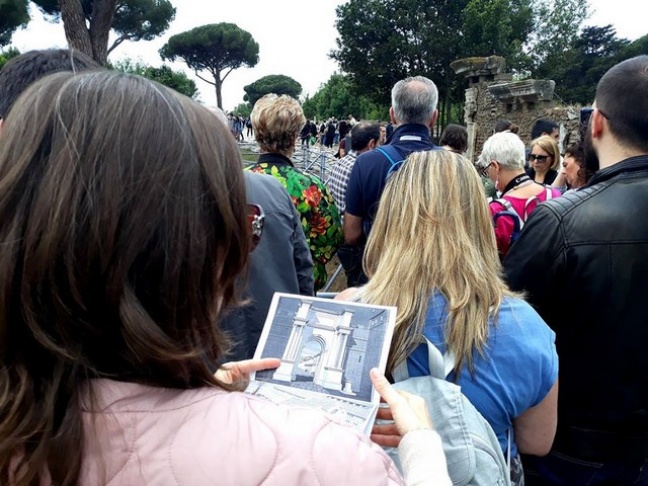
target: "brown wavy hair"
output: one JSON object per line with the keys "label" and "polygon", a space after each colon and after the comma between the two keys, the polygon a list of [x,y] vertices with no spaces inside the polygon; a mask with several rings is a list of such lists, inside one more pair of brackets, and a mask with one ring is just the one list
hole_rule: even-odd
{"label": "brown wavy hair", "polygon": [[236,301],[235,278],[245,266],[249,249],[242,168],[234,140],[206,109],[160,85],[138,77],[115,72],[59,73],[37,82],[15,103],[0,137],[0,367],[0,484],[31,485],[48,476],[55,485],[73,485],[78,481],[82,460],[83,430],[79,400],[90,378],[104,378],[179,389],[220,385],[212,375],[214,364],[222,360],[228,342],[214,323],[220,310]]}

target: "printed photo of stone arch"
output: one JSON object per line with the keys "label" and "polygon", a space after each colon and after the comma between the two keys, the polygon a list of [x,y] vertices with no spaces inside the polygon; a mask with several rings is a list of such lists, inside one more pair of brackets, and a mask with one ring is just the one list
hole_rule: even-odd
{"label": "printed photo of stone arch", "polygon": [[282,360],[279,368],[256,373],[254,380],[354,400],[377,403],[378,398],[373,389],[369,376],[369,370],[374,367],[384,369],[395,320],[395,308],[372,306],[355,303],[277,294],[264,329],[255,358],[275,357]]}

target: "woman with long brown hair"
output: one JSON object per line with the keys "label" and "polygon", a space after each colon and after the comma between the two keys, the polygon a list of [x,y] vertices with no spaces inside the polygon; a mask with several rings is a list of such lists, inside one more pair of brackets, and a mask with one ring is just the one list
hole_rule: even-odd
{"label": "woman with long brown hair", "polygon": [[[557,357],[554,342],[555,335],[530,306],[507,288],[501,277],[501,269],[488,207],[477,172],[472,164],[460,155],[443,150],[413,153],[390,179],[381,198],[376,219],[365,250],[364,266],[370,282],[341,296],[373,304],[392,305],[398,308],[397,321],[387,367],[391,373],[404,361],[410,377],[430,375],[425,337],[443,353],[449,350],[455,357],[454,371],[447,377],[461,386],[462,391],[493,428],[505,454],[509,444],[514,465],[519,465],[518,452],[539,455],[548,454],[555,433],[557,412]],[[521,480],[519,467],[513,473],[513,479]],[[506,435],[511,428],[514,432],[510,445]]]}
{"label": "woman with long brown hair", "polygon": [[278,359],[220,367],[228,342],[216,324],[221,311],[236,302],[235,282],[247,261],[253,233],[249,227],[241,162],[233,138],[205,107],[148,80],[115,72],[77,74],[59,73],[35,83],[15,104],[5,121],[0,145],[0,485],[210,484],[358,484],[402,484],[389,458],[367,438],[312,411],[285,408],[232,390],[232,382],[251,369],[277,366]]}

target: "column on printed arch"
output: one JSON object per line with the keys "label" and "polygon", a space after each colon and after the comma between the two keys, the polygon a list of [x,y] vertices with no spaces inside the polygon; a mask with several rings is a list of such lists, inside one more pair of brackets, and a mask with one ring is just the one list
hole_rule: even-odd
{"label": "column on printed arch", "polygon": [[304,300],[300,305],[294,318],[291,333],[286,346],[283,357],[281,359],[281,364],[277,370],[273,373],[273,379],[280,381],[290,382],[293,378],[293,373],[296,357],[301,345],[303,331],[308,322],[308,315],[312,303]]}
{"label": "column on printed arch", "polygon": [[[332,346],[328,355],[327,364],[322,375],[321,386],[331,389],[342,391],[343,387],[342,383],[344,374],[344,366],[345,353],[348,339],[352,331],[350,324],[353,313],[350,311],[345,311],[343,315],[339,317],[339,323],[336,328]],[[345,388],[349,390],[350,386]]]}

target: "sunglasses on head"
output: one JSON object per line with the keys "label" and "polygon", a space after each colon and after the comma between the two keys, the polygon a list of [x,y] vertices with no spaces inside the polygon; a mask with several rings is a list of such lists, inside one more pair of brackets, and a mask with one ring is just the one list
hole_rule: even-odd
{"label": "sunglasses on head", "polygon": [[261,206],[254,204],[248,204],[248,222],[251,233],[251,244],[250,251],[254,251],[261,239],[263,232],[265,217]]}
{"label": "sunglasses on head", "polygon": [[545,155],[541,155],[529,154],[528,158],[530,162],[531,161],[536,160],[540,163],[543,163],[547,161],[550,157],[551,156]]}

